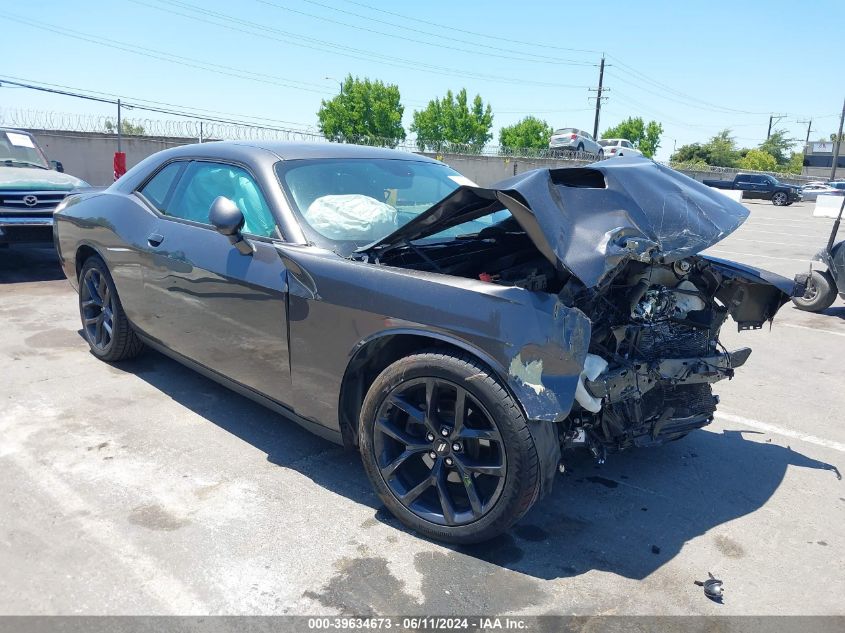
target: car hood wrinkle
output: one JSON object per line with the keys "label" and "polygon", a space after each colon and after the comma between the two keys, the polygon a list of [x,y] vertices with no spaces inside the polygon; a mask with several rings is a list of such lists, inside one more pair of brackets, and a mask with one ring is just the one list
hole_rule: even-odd
{"label": "car hood wrinkle", "polygon": [[628,259],[671,262],[699,252],[724,239],[746,220],[749,213],[740,203],[676,171],[641,157],[624,157],[592,164],[586,167],[532,170],[497,183],[489,188],[462,186],[413,220],[384,238],[359,250],[371,254],[432,235],[448,228],[483,216],[503,207],[507,208],[534,242],[540,252],[554,264],[569,271],[589,288],[600,284],[605,275]]}

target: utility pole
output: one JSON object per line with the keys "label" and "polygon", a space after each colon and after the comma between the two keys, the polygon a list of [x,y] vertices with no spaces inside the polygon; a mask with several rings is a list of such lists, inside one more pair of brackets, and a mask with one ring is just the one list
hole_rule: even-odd
{"label": "utility pole", "polygon": [[812,130],[812,118],[808,121],[796,121],[796,123],[801,124],[807,123],[808,124],[805,142],[805,154],[808,150],[809,142],[810,135]]}
{"label": "utility pole", "polygon": [[843,128],[843,122],[845,122],[845,101],[843,101],[843,107],[840,119],[839,129],[837,135],[832,164],[830,179],[831,181],[835,180],[836,169],[841,147]]}
{"label": "utility pole", "polygon": [[779,115],[771,114],[769,120],[768,129],[766,138],[768,139],[770,138],[773,125],[773,121],[774,119],[776,124],[778,122],[782,119],[786,117],[786,115]]}
{"label": "utility pole", "polygon": [[604,90],[603,85],[603,77],[605,66],[605,58],[603,53],[600,64],[599,80],[597,89],[590,89],[590,91],[597,91],[596,101],[596,105],[594,121],[593,138],[598,141],[598,133],[600,117],[601,103],[603,98],[602,94]]}

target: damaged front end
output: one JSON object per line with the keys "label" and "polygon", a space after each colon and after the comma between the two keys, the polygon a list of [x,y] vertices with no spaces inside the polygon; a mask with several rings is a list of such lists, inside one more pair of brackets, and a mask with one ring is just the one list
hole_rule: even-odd
{"label": "damaged front end", "polygon": [[562,429],[562,448],[586,446],[602,459],[605,453],[635,446],[649,446],[676,439],[711,422],[719,399],[712,392],[712,383],[733,377],[734,371],[745,363],[752,351],[746,347],[731,351],[724,349],[718,335],[727,317],[734,318],[739,329],[760,328],[789,298],[787,282],[759,271],[700,256],[693,256],[667,264],[630,263],[595,289],[580,285],[562,290],[566,300],[589,316],[593,326],[589,353],[576,395],[577,403]]}
{"label": "damaged front end", "polygon": [[[390,236],[358,251],[367,261],[442,273],[526,289],[590,319],[590,338],[582,337],[572,355],[586,358],[576,389],[570,373],[566,395],[558,393],[558,408],[535,418],[557,426],[560,448],[588,447],[601,459],[608,451],[659,444],[676,439],[711,422],[718,402],[711,385],[732,375],[750,356],[748,347],[729,352],[722,346],[718,333],[729,316],[741,330],[761,328],[794,294],[793,282],[771,273],[699,254],[740,227],[749,212],[740,204],[675,171],[646,160],[619,160],[580,168],[526,172],[492,188],[462,187]],[[529,358],[510,359],[510,380],[521,380],[529,397],[554,387],[554,373]],[[511,217],[456,241],[422,240],[504,208]],[[548,332],[547,343],[563,338],[558,333]]]}

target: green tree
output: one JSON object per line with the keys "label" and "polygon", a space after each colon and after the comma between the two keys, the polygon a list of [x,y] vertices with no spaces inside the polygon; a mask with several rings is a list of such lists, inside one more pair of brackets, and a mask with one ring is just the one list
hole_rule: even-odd
{"label": "green tree", "polygon": [[548,147],[550,137],[553,133],[553,128],[545,121],[533,116],[527,116],[513,125],[501,128],[499,135],[499,144],[503,147],[514,149],[525,148],[543,149]]}
{"label": "green tree", "polygon": [[791,148],[795,145],[796,140],[787,136],[786,130],[776,130],[770,133],[769,138],[759,145],[759,149],[769,154],[774,157],[778,165],[785,165],[789,160],[791,156]]}
{"label": "green tree", "polygon": [[745,156],[739,159],[735,165],[741,169],[759,171],[775,171],[778,165],[776,159],[769,153],[760,149],[752,149],[747,152]]}
{"label": "green tree", "polygon": [[322,100],[317,114],[321,132],[328,139],[341,142],[352,142],[394,147],[407,136],[401,122],[405,107],[400,104],[400,94],[398,86],[368,79],[360,79],[349,74],[342,84],[340,94],[329,100]]}
{"label": "green tree", "polygon": [[[144,135],[145,129],[142,125],[133,123],[126,119],[121,119],[121,133],[124,135]],[[117,129],[117,124],[110,119],[106,119],[104,126],[106,133],[116,133]]]}
{"label": "green tree", "polygon": [[710,140],[705,146],[709,156],[708,163],[713,166],[734,167],[739,157],[739,152],[737,149],[735,139],[731,134],[731,129],[724,129]]}
{"label": "green tree", "polygon": [[691,143],[693,144],[684,145],[676,149],[670,158],[670,162],[675,163],[683,163],[698,164],[704,166],[709,165],[710,154],[709,150],[706,146],[699,143]]}
{"label": "green tree", "polygon": [[787,173],[801,174],[803,169],[804,153],[799,151],[800,152],[793,152],[791,157],[785,169]]}
{"label": "green tree", "polygon": [[420,150],[440,151],[445,143],[465,144],[478,151],[493,137],[491,132],[493,116],[490,104],[484,105],[480,95],[476,95],[473,102],[469,104],[465,87],[456,96],[450,91],[441,99],[434,99],[429,102],[425,109],[414,112],[410,130],[417,134],[417,144]]}
{"label": "green tree", "polygon": [[652,120],[646,125],[641,117],[630,117],[614,127],[609,128],[602,134],[602,138],[620,138],[628,140],[647,157],[652,158],[660,144],[660,137],[663,132],[662,124]]}

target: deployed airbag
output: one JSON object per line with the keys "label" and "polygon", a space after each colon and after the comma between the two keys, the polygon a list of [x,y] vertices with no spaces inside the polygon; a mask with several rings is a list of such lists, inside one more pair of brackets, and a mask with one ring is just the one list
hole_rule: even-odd
{"label": "deployed airbag", "polygon": [[323,195],[313,201],[304,214],[311,227],[325,237],[335,240],[361,241],[378,239],[396,230],[398,226],[397,217],[397,209],[372,197],[360,194]]}

